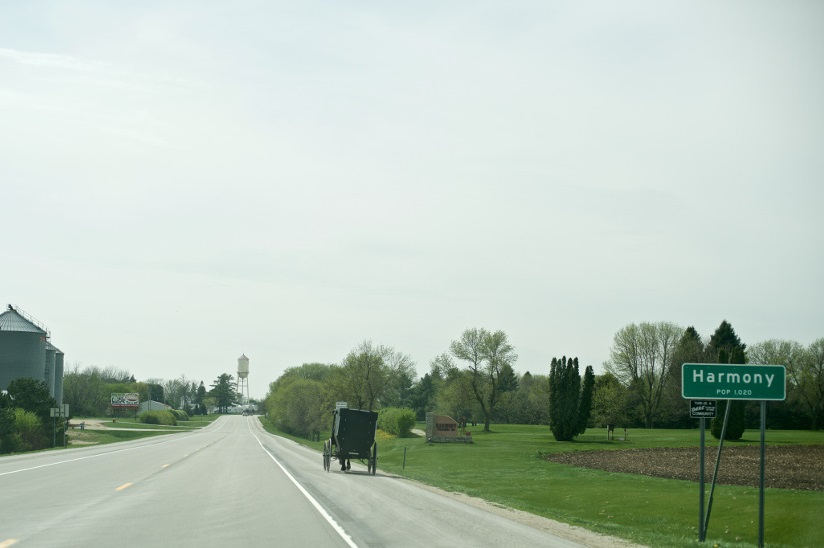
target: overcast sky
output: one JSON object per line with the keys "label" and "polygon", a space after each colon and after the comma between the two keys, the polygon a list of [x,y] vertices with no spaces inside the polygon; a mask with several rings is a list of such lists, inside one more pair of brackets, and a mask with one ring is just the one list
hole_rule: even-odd
{"label": "overcast sky", "polygon": [[775,337],[807,344],[824,335],[824,2],[431,2],[109,1],[4,1],[0,18],[0,297],[48,325],[69,366],[117,366],[141,379],[186,377],[209,384],[222,372],[235,373],[240,353],[250,356],[250,393],[261,397],[285,368],[308,362],[338,363],[362,340],[387,345],[413,357],[420,375],[468,327],[504,330],[519,355],[515,371],[547,374],[552,356],[575,356],[601,373],[616,331],[633,322],[671,321],[709,336],[725,318],[748,345]]}

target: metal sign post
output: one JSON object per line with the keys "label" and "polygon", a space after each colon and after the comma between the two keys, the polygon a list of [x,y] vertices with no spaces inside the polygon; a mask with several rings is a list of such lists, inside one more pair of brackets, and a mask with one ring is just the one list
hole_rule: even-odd
{"label": "metal sign post", "polygon": [[56,447],[56,421],[59,414],[60,408],[50,408],[50,415],[53,419],[53,448]]}
{"label": "metal sign post", "polygon": [[760,482],[759,505],[759,520],[758,547],[764,547],[764,518],[765,496],[765,442],[766,420],[766,401],[762,400],[760,403],[761,418],[760,455]]}
{"label": "metal sign post", "polygon": [[63,433],[64,448],[68,447],[67,446],[67,437],[66,430],[69,414],[69,404],[63,404],[60,410],[62,413],[61,424],[63,425],[62,429]]}
{"label": "metal sign post", "polygon": [[699,419],[700,427],[700,442],[699,465],[699,513],[698,511],[699,523],[698,527],[699,533],[699,541],[703,542],[705,538],[704,527],[704,514],[705,492],[705,425],[706,419],[702,417]]}
{"label": "metal sign post", "polygon": [[704,511],[705,505],[705,442],[706,418],[715,418],[717,410],[717,401],[713,400],[704,401],[698,400],[690,400],[690,417],[699,419],[700,435],[699,466],[699,524],[698,528],[699,532],[699,541],[703,542],[705,538]]}
{"label": "metal sign post", "polygon": [[[765,462],[766,400],[781,401],[786,400],[786,368],[782,365],[765,365],[705,364],[683,363],[682,368],[682,397],[691,400],[691,417],[700,419],[699,524],[699,542],[705,541],[713,500],[713,496],[730,408],[732,400],[760,400],[761,410],[760,467],[759,517],[758,547],[764,547]],[[705,418],[716,415],[715,401],[700,401],[709,398],[727,399],[727,403],[707,509],[704,516],[704,495]]]}

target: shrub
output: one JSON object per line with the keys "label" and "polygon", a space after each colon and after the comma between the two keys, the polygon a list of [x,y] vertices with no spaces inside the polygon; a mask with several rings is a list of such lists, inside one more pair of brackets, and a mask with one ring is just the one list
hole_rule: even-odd
{"label": "shrub", "polygon": [[147,424],[152,424],[174,426],[178,425],[174,414],[168,410],[159,410],[157,411],[148,411],[140,415],[140,422]]}
{"label": "shrub", "polygon": [[400,437],[408,437],[415,424],[416,418],[414,410],[406,408],[384,408],[379,411],[378,420],[378,426],[381,430]]}
{"label": "shrub", "polygon": [[47,431],[39,417],[34,413],[18,408],[15,411],[15,429],[20,436],[27,450],[36,450],[45,448],[51,445],[52,440],[47,438],[46,433]]}
{"label": "shrub", "polygon": [[177,421],[186,421],[191,420],[189,416],[185,411],[181,410],[171,410],[171,412],[175,417]]}

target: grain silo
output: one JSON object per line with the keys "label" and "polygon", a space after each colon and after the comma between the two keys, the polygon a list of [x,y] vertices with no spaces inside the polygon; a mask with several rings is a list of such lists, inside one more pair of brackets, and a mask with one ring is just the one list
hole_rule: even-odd
{"label": "grain silo", "polygon": [[48,386],[50,395],[54,398],[55,376],[55,360],[56,348],[50,342],[46,341],[45,354],[44,380]]}
{"label": "grain silo", "polygon": [[28,377],[44,381],[44,370],[46,361],[46,342],[49,335],[46,329],[40,327],[22,315],[10,304],[7,310],[0,315],[0,390],[7,390],[10,382],[18,378]]}
{"label": "grain silo", "polygon": [[54,397],[58,406],[62,406],[63,402],[63,383],[64,361],[64,353],[55,347],[55,349],[54,390]]}

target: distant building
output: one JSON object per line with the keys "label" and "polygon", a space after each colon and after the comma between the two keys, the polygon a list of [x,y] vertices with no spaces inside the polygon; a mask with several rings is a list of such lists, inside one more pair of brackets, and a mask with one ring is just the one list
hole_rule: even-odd
{"label": "distant building", "polygon": [[168,405],[164,403],[151,400],[152,401],[145,401],[140,403],[137,412],[138,416],[139,415],[149,410],[156,411],[165,410],[169,410],[173,409],[172,406]]}

